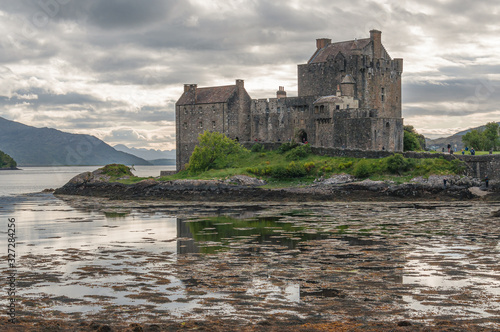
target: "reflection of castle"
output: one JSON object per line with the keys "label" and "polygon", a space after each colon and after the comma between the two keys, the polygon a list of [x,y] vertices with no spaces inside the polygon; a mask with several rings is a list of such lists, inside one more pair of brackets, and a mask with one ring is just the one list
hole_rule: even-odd
{"label": "reflection of castle", "polygon": [[188,224],[184,222],[181,218],[177,218],[177,254],[195,253],[199,253],[199,249],[194,240]]}
{"label": "reflection of castle", "polygon": [[266,142],[287,141],[292,138],[308,142],[315,146],[375,150],[403,151],[403,120],[401,116],[401,78],[403,67],[403,59],[391,59],[381,42],[381,32],[373,29],[370,33],[370,38],[332,43],[330,39],[317,39],[317,48],[309,62],[298,66],[298,97],[288,98],[283,87],[279,88],[276,98],[253,100],[245,90],[243,80],[237,80],[235,85],[200,88],[193,84],[184,86],[184,92],[176,104],[177,162],[177,169],[181,169],[187,163],[197,141],[197,137],[206,130],[222,132],[229,137],[243,142],[258,140]]}

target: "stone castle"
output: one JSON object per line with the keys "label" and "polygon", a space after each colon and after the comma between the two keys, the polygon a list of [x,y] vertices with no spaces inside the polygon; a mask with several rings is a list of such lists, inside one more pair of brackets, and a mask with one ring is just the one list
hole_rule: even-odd
{"label": "stone castle", "polygon": [[217,131],[241,142],[286,142],[292,140],[309,143],[314,146],[351,149],[399,151],[403,151],[403,125],[401,101],[401,79],[403,68],[403,59],[391,58],[381,42],[381,31],[371,30],[370,38],[332,43],[331,39],[317,39],[317,49],[307,63],[298,65],[298,97],[287,97],[284,87],[279,87],[276,98],[264,99],[252,99],[245,89],[243,80],[237,80],[235,85],[200,88],[195,84],[184,84],[184,92],[176,104],[177,170],[181,170],[189,160],[190,156],[196,145],[198,136],[205,131]]}

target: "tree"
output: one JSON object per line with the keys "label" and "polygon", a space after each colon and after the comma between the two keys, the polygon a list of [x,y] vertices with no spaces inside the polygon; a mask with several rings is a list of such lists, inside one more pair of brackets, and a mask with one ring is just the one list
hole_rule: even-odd
{"label": "tree", "polygon": [[467,146],[470,148],[474,147],[474,149],[479,151],[484,149],[485,142],[484,141],[484,137],[480,131],[476,130],[471,130],[471,131],[465,134],[462,138],[462,142]]}
{"label": "tree", "polygon": [[7,154],[2,151],[0,151],[0,168],[16,168],[17,166],[17,164],[15,160]]}
{"label": "tree", "polygon": [[499,146],[499,124],[494,122],[490,122],[486,124],[486,127],[483,132],[484,137],[486,144],[484,151],[485,150],[489,150],[491,149],[496,150],[497,146]]}
{"label": "tree", "polygon": [[204,133],[199,135],[198,139],[199,143],[195,148],[189,160],[187,170],[191,173],[196,173],[215,168],[222,168],[226,166],[230,157],[240,153],[249,151],[244,148],[236,141],[229,138],[223,134],[218,132],[211,132],[205,131]]}
{"label": "tree", "polygon": [[417,151],[424,150],[425,148],[425,137],[422,135],[417,133],[413,126],[409,125],[405,125],[404,128],[403,147],[404,151]]}

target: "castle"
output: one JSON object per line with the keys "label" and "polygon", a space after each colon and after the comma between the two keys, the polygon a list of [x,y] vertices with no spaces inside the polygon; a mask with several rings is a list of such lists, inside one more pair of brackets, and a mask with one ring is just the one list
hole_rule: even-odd
{"label": "castle", "polygon": [[298,97],[287,97],[284,87],[279,87],[276,98],[252,100],[245,89],[243,80],[237,80],[235,85],[200,88],[195,84],[184,84],[184,92],[176,104],[177,170],[181,170],[188,161],[197,143],[198,136],[205,131],[217,131],[241,142],[259,141],[266,142],[285,142],[292,140],[309,143],[314,146],[351,149],[403,151],[403,124],[401,102],[401,79],[403,68],[403,59],[391,59],[381,42],[381,31],[371,29],[369,38],[332,43],[331,39],[317,39],[317,49],[307,63],[298,65]]}

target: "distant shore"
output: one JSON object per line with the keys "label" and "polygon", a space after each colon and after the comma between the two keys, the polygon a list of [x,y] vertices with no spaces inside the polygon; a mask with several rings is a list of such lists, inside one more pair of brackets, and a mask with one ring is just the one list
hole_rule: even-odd
{"label": "distant shore", "polygon": [[0,171],[5,170],[23,170],[16,167],[12,167],[10,168],[0,168]]}

